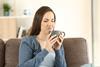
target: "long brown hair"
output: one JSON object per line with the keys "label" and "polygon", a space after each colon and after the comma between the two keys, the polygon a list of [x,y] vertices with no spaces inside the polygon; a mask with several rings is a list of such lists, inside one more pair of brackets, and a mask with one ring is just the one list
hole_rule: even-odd
{"label": "long brown hair", "polygon": [[51,12],[54,14],[54,19],[56,22],[56,18],[55,14],[51,8],[47,6],[43,6],[39,8],[35,14],[33,21],[33,22],[29,36],[30,34],[30,36],[34,35],[38,35],[40,33],[41,29],[41,24],[44,14],[50,11]]}

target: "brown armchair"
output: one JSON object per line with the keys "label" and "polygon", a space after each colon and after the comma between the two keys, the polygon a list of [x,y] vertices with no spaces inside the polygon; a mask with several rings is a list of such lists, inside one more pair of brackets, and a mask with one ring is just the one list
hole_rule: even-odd
{"label": "brown armchair", "polygon": [[[65,56],[68,67],[79,67],[84,64],[87,64],[88,62],[88,58],[87,47],[86,40],[82,38],[65,38],[63,43],[65,51]],[[0,67],[16,67],[18,63],[18,53],[19,51],[20,39],[11,39],[4,43],[4,41],[0,39]]]}

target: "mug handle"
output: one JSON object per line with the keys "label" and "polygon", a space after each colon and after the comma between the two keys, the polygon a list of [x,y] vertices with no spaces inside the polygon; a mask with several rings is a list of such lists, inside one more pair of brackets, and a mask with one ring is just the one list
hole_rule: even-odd
{"label": "mug handle", "polygon": [[61,32],[61,36],[62,34],[64,38],[65,35],[65,32]]}

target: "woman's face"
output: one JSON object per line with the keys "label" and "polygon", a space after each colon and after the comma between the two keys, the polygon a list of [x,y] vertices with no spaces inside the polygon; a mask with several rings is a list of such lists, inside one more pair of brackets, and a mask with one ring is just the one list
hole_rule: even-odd
{"label": "woman's face", "polygon": [[45,34],[49,34],[50,31],[54,31],[53,30],[55,26],[55,22],[54,15],[52,12],[48,12],[44,14],[41,24],[41,32],[43,32]]}

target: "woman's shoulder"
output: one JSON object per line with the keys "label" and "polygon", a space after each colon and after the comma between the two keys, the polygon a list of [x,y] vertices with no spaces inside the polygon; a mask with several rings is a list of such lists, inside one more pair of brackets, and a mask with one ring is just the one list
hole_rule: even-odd
{"label": "woman's shoulder", "polygon": [[29,47],[34,48],[37,46],[36,36],[24,36],[21,40],[22,43],[27,44],[27,46],[31,46]]}
{"label": "woman's shoulder", "polygon": [[24,36],[24,38],[23,36],[21,40],[24,41],[32,41],[36,39],[36,36]]}
{"label": "woman's shoulder", "polygon": [[23,38],[22,36],[21,42],[23,42],[29,44],[29,45],[32,44],[34,45],[36,42],[36,36],[24,36]]}

